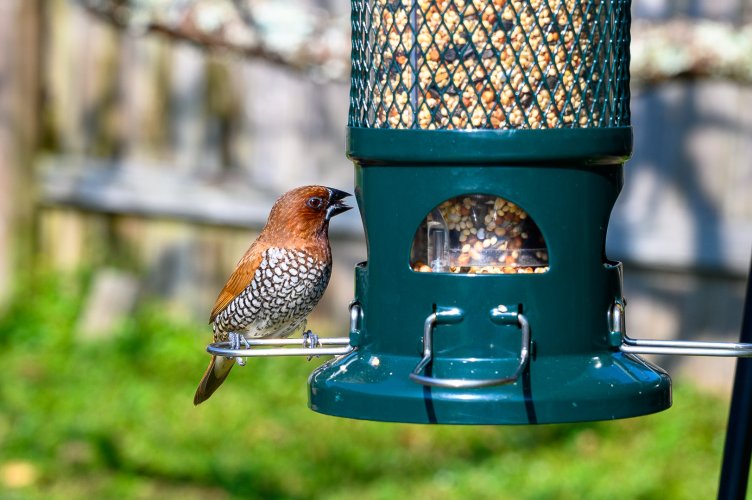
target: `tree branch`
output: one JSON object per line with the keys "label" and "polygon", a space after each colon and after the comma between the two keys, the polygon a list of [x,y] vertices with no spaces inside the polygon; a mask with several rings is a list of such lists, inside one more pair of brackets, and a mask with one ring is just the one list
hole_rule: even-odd
{"label": "tree branch", "polygon": [[[119,29],[145,34],[153,33],[165,36],[173,40],[185,42],[206,50],[235,54],[245,58],[262,60],[278,66],[305,73],[318,80],[343,81],[349,76],[349,32],[345,20],[318,13],[307,12],[302,8],[286,8],[268,16],[267,23],[273,26],[263,26],[245,0],[219,0],[191,2],[179,9],[141,9],[134,7],[131,3],[114,0],[78,0],[79,4],[91,15]],[[338,37],[322,36],[333,32],[340,33]]]}
{"label": "tree branch", "polygon": [[653,84],[676,79],[695,79],[714,78],[725,79],[745,84],[752,84],[752,24],[736,28],[729,24],[710,21],[680,19],[662,23],[635,21],[632,29],[631,60],[632,81],[637,84]]}

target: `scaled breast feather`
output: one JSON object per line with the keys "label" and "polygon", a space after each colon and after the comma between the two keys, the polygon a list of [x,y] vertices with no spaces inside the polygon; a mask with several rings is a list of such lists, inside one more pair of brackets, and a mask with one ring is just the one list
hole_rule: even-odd
{"label": "scaled breast feather", "polygon": [[249,249],[240,261],[217,298],[209,320],[210,323],[214,321],[217,315],[223,311],[230,303],[237,296],[249,285],[253,279],[255,273],[263,258],[264,249],[254,243]]}

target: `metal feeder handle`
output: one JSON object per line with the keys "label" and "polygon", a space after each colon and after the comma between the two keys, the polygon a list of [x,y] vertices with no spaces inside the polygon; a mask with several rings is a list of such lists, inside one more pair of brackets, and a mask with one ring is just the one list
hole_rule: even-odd
{"label": "metal feeder handle", "polygon": [[526,317],[522,314],[517,312],[510,312],[502,305],[491,310],[491,320],[498,324],[509,324],[515,322],[520,326],[522,338],[519,363],[515,371],[512,375],[503,378],[471,380],[467,379],[450,379],[431,377],[422,374],[423,370],[432,360],[433,355],[432,348],[432,336],[435,325],[439,323],[457,323],[462,321],[464,314],[460,308],[437,308],[436,312],[427,317],[424,324],[423,349],[423,357],[409,376],[411,380],[426,386],[463,389],[487,387],[510,384],[516,382],[527,364],[530,351],[530,339],[529,324]]}
{"label": "metal feeder handle", "polygon": [[635,339],[628,336],[626,332],[625,319],[625,303],[616,301],[609,312],[609,318],[611,325],[611,330],[620,340],[619,348],[621,352],[637,354],[679,355],[725,357],[752,357],[752,343],[714,342],[669,340]]}

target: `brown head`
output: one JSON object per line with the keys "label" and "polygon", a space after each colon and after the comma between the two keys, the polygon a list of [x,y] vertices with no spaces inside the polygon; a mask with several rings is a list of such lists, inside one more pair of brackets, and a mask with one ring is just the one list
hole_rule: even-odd
{"label": "brown head", "polygon": [[271,210],[267,223],[260,237],[271,243],[300,241],[312,243],[317,240],[327,240],[329,221],[333,216],[344,212],[352,208],[341,201],[351,195],[343,191],[327,187],[314,185],[300,187],[289,191],[281,196],[275,203]]}

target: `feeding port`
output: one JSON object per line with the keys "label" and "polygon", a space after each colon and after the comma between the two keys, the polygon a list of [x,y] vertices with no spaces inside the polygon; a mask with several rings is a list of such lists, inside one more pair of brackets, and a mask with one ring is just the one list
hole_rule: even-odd
{"label": "feeding port", "polygon": [[548,269],[548,253],[544,239],[535,223],[522,208],[502,198],[492,195],[473,194],[455,197],[442,203],[428,214],[415,234],[411,254],[411,268],[417,272],[436,272],[466,274],[492,274],[545,273]]}

